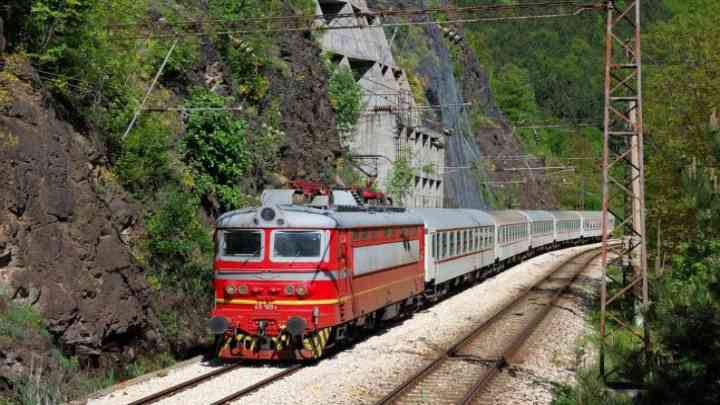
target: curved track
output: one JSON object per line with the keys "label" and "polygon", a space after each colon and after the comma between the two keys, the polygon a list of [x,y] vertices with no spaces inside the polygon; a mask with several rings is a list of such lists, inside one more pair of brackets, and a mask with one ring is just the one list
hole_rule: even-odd
{"label": "curved track", "polygon": [[[226,366],[181,383],[129,403],[128,405],[144,405],[153,403],[172,396],[178,393],[199,385],[223,374],[228,373],[245,365],[242,363],[235,364]],[[303,367],[303,364],[295,364],[282,371],[238,391],[232,394],[212,403],[214,405],[221,405],[256,391],[296,372]]]}
{"label": "curved track", "polygon": [[376,405],[393,404],[468,404],[476,401],[478,394],[482,392],[526,341],[550,311],[563,293],[600,253],[598,248],[576,254],[560,264],[546,277],[488,320],[477,327],[458,341],[432,362],[418,371],[380,400]]}

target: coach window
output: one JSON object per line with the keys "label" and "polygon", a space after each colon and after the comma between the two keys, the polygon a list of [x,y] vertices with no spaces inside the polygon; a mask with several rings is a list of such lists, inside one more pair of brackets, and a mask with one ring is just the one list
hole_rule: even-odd
{"label": "coach window", "polygon": [[431,244],[432,242],[432,257],[435,259],[439,258],[438,257],[437,251],[438,247],[437,242],[437,234],[433,234]]}
{"label": "coach window", "polygon": [[447,257],[448,249],[447,233],[443,232],[441,235],[441,245],[442,249],[441,256],[443,258]]}
{"label": "coach window", "polygon": [[450,232],[449,239],[449,243],[448,256],[450,257],[454,256],[455,252],[455,232]]}

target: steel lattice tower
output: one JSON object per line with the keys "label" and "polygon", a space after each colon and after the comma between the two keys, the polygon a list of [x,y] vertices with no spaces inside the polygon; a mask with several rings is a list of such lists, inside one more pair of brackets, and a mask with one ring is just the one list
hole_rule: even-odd
{"label": "steel lattice tower", "polygon": [[[648,334],[643,318],[648,306],[647,262],[646,243],[644,181],[642,73],[640,0],[606,0],[605,106],[604,111],[603,165],[602,258],[603,274],[601,290],[600,353],[600,371],[606,379],[613,371],[606,369],[606,352],[608,344],[618,330],[629,330],[638,340],[639,345],[647,354]],[[613,215],[617,218],[616,229],[622,231],[623,241],[618,251],[625,272],[621,278],[608,271],[608,257],[612,230],[608,228],[608,215]],[[633,300],[635,311],[635,321],[628,321],[610,311],[620,308],[620,303],[629,298]]]}

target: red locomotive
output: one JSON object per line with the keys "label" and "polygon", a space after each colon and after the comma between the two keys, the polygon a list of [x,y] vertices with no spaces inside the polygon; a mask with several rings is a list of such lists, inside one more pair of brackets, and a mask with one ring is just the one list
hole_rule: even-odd
{"label": "red locomotive", "polygon": [[294,195],[292,191],[276,190],[273,197],[289,204],[265,204],[261,208],[234,211],[219,217],[216,230],[217,252],[215,263],[215,303],[209,328],[218,336],[218,350],[220,358],[271,359],[304,359],[320,357],[329,343],[344,339],[349,327],[371,326],[378,320],[394,316],[416,304],[414,297],[423,292],[424,282],[423,260],[424,242],[422,221],[417,217],[394,208],[361,209],[335,201],[332,209],[327,208],[333,195],[351,204],[352,195],[347,192],[333,192],[318,196],[310,206],[291,205]]}

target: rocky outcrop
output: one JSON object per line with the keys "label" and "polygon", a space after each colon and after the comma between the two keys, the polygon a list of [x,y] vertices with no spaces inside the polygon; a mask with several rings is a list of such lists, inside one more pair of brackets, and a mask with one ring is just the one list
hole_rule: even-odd
{"label": "rocky outcrop", "polygon": [[335,115],[328,94],[328,75],[318,46],[315,41],[306,34],[300,33],[288,33],[278,38],[281,58],[287,63],[289,71],[285,72],[276,71],[271,80],[270,94],[280,99],[280,109],[283,128],[287,135],[286,144],[283,148],[280,165],[282,174],[290,178],[299,178],[330,181],[334,166],[334,161],[341,151],[340,139],[336,126]]}
{"label": "rocky outcrop", "polygon": [[[97,180],[101,158],[91,141],[57,118],[50,100],[32,86],[33,70],[27,63],[9,64],[0,76],[0,283],[8,299],[30,304],[42,314],[51,337],[67,353],[95,362],[105,360],[107,353],[121,353],[142,337],[149,322],[149,294],[142,272],[132,261],[128,246],[124,244],[121,235],[135,220],[134,210],[122,198],[109,193],[101,193]],[[19,349],[3,347],[0,351]],[[30,345],[34,342],[19,342]]]}
{"label": "rocky outcrop", "polygon": [[[483,156],[511,156],[524,154],[523,148],[502,112],[496,104],[487,74],[481,65],[477,56],[472,48],[463,43],[459,45],[458,62],[463,67],[462,74],[458,79],[461,84],[461,91],[465,101],[479,106],[493,124],[480,128],[475,128],[474,138]],[[519,207],[531,209],[548,209],[556,206],[557,202],[552,192],[552,188],[544,176],[533,176],[532,172],[528,172],[524,178],[526,184],[522,185],[523,189],[519,194]],[[502,169],[526,165],[530,167],[539,167],[544,166],[544,161],[537,159],[523,161],[497,161],[491,162],[497,171],[488,174],[491,180],[498,182],[517,180],[514,172],[503,171]]]}

